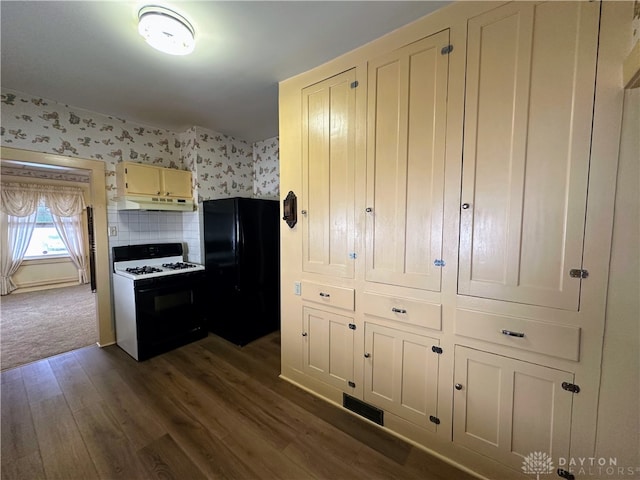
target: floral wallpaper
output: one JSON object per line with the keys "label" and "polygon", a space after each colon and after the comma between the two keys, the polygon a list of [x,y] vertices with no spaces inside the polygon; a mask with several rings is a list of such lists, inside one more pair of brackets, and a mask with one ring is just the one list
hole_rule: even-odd
{"label": "floral wallpaper", "polygon": [[253,160],[252,145],[241,140],[195,126],[195,135],[188,139],[192,141],[193,151],[185,154],[191,154],[190,158],[184,157],[185,164],[196,173],[196,188],[198,202],[211,199],[239,196],[244,197],[251,197],[253,192]]}
{"label": "floral wallpaper", "polygon": [[104,161],[106,165],[106,185],[108,198],[111,202],[116,195],[115,176],[115,164],[121,161],[132,161],[174,168],[184,168],[180,160],[180,142],[177,135],[171,131],[130,123],[123,119],[87,111],[41,98],[2,88],[1,100],[1,120],[0,135],[4,146]]}
{"label": "floral wallpaper", "polygon": [[253,197],[260,198],[279,199],[279,136],[259,142],[256,142],[253,147]]}
{"label": "floral wallpaper", "polygon": [[279,138],[275,137],[254,144],[195,126],[180,133],[130,122],[124,119],[85,110],[9,89],[2,88],[0,98],[0,137],[2,146],[102,161],[106,163],[105,182],[107,191],[110,226],[118,226],[119,236],[110,237],[110,244],[145,243],[149,241],[175,241],[180,238],[187,243],[194,256],[190,261],[198,261],[199,234],[196,230],[198,214],[181,214],[182,222],[172,223],[170,231],[163,227],[163,220],[168,212],[119,212],[115,210],[116,184],[115,167],[118,162],[131,161],[194,171],[194,195],[198,201],[235,196],[269,198],[279,198]]}
{"label": "floral wallpaper", "polygon": [[279,147],[278,136],[251,145],[245,141],[198,127],[193,127],[181,133],[135,124],[123,119],[91,112],[8,89],[2,89],[0,135],[3,145],[12,147],[104,161],[107,165],[106,172],[106,183],[108,198],[112,202],[116,194],[115,175],[115,164],[121,161],[131,161],[154,164],[165,167],[187,169],[195,172],[194,186],[198,201],[234,196],[272,198],[279,198]]}

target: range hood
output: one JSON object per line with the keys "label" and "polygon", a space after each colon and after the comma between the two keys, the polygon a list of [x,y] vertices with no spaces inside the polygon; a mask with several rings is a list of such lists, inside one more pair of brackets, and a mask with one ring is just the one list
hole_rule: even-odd
{"label": "range hood", "polygon": [[183,199],[148,196],[127,196],[116,198],[117,210],[135,210],[158,211],[183,211],[190,212],[194,210],[194,202],[190,199]]}

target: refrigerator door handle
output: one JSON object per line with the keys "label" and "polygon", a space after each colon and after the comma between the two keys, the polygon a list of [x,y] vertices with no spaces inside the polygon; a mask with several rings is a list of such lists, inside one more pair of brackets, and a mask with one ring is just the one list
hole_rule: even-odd
{"label": "refrigerator door handle", "polygon": [[244,253],[245,237],[243,223],[240,219],[240,214],[237,210],[235,214],[236,216],[235,220],[236,228],[236,239],[235,252],[236,262],[241,258]]}

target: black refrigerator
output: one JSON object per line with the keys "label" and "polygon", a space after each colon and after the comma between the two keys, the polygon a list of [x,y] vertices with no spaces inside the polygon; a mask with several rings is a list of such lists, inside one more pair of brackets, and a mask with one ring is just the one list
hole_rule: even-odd
{"label": "black refrigerator", "polygon": [[204,238],[204,259],[207,282],[206,311],[208,327],[211,332],[241,346],[280,328],[280,259],[279,236],[279,202],[275,200],[240,198],[230,198],[203,201]]}

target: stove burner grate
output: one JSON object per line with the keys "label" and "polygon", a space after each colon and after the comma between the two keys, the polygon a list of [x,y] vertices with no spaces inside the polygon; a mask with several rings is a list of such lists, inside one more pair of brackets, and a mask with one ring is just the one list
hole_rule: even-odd
{"label": "stove burner grate", "polygon": [[136,275],[140,275],[154,273],[162,272],[162,270],[158,268],[149,266],[144,266],[140,267],[134,267],[126,268],[125,271],[132,274]]}
{"label": "stove burner grate", "polygon": [[195,265],[187,263],[181,262],[175,262],[177,263],[172,263],[162,264],[162,267],[165,268],[172,270],[177,270],[182,269],[193,268],[196,266]]}

